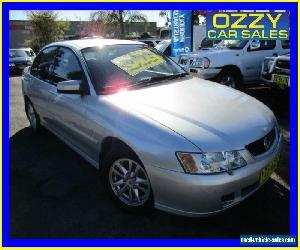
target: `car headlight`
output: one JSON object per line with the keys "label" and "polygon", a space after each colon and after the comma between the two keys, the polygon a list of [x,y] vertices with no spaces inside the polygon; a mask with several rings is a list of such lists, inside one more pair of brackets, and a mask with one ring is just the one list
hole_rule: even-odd
{"label": "car headlight", "polygon": [[196,58],[192,60],[194,61],[192,61],[190,66],[196,68],[203,68],[205,69],[209,67],[210,65],[210,60],[208,58],[204,57],[202,58]]}
{"label": "car headlight", "polygon": [[212,174],[216,173],[225,172],[231,173],[233,169],[243,167],[247,165],[247,163],[241,155],[239,151],[235,150],[236,151],[216,152],[205,152],[197,153],[177,152],[176,155],[183,168],[186,173],[193,174]]}
{"label": "car headlight", "polygon": [[274,60],[270,60],[267,65],[268,73],[270,71],[274,63]]}
{"label": "car headlight", "polygon": [[273,66],[274,60],[275,59],[266,59],[264,62],[264,69],[263,71],[267,73],[271,73],[270,72]]}

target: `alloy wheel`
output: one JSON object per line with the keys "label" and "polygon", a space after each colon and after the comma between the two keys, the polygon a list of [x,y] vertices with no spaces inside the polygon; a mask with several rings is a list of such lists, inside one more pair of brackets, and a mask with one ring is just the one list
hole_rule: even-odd
{"label": "alloy wheel", "polygon": [[115,161],[112,165],[109,170],[109,182],[112,189],[114,193],[119,200],[126,205],[135,207],[140,206],[146,203],[149,198],[151,189],[149,180],[147,175],[144,169],[140,164],[133,160],[127,158],[123,158]]}
{"label": "alloy wheel", "polygon": [[236,84],[235,79],[233,76],[227,75],[223,77],[220,82],[222,84],[232,88],[236,88]]}

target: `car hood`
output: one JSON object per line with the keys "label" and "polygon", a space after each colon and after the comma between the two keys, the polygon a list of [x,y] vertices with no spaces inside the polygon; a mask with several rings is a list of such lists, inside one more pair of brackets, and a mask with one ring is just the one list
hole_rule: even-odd
{"label": "car hood", "polygon": [[222,54],[222,56],[228,54],[236,54],[240,52],[242,52],[242,50],[236,50],[225,48],[209,48],[207,49],[203,49],[193,53],[189,53],[190,57],[207,57],[209,58],[213,56],[218,56],[218,55]]}
{"label": "car hood", "polygon": [[290,61],[290,54],[286,54],[284,55],[278,56],[278,59],[289,61]]}
{"label": "car hood", "polygon": [[167,83],[163,85],[159,85],[136,90],[123,91],[113,95],[108,96],[109,101],[123,109],[129,112],[134,112],[147,117],[165,126],[179,134],[191,142],[200,149],[204,151],[219,151],[241,149],[246,145],[262,137],[273,128],[276,121],[272,112],[263,104],[257,100],[239,91],[208,81],[198,78],[189,78]]}
{"label": "car hood", "polygon": [[20,62],[31,61],[31,58],[29,57],[13,57],[15,58],[11,58],[10,57],[9,62]]}

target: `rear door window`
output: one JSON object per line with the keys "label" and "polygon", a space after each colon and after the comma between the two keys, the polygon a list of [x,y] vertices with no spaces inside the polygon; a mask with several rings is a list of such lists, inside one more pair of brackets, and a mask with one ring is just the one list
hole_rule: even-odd
{"label": "rear door window", "polygon": [[254,51],[269,50],[273,50],[276,46],[276,40],[259,40],[260,46],[258,48],[252,49],[251,49],[249,45],[248,50],[249,51]]}
{"label": "rear door window", "polygon": [[32,75],[42,80],[47,82],[51,81],[50,76],[50,75],[55,58],[57,51],[57,47],[48,47],[40,52],[34,61],[31,67],[31,71],[30,71]]}

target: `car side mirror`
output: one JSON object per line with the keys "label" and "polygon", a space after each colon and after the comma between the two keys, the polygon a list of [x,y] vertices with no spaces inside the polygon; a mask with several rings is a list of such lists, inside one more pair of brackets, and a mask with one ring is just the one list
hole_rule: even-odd
{"label": "car side mirror", "polygon": [[249,46],[250,51],[256,50],[260,48],[260,41],[258,40],[253,40],[251,41],[250,42],[250,48]]}
{"label": "car side mirror", "polygon": [[79,94],[83,93],[81,86],[82,81],[80,80],[66,80],[68,81],[63,81],[58,83],[57,86],[57,91],[58,93],[73,94]]}

